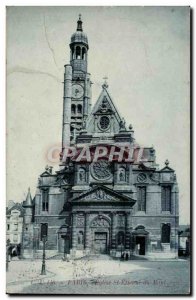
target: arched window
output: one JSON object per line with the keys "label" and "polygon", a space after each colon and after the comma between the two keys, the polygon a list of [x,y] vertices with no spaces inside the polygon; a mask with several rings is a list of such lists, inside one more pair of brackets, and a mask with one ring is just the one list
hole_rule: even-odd
{"label": "arched window", "polygon": [[74,49],[71,50],[72,55],[72,59],[74,59]]}
{"label": "arched window", "polygon": [[170,229],[170,224],[162,224],[161,240],[162,243],[170,243],[170,231],[171,227]]}
{"label": "arched window", "polygon": [[121,232],[118,232],[117,241],[118,245],[124,245],[125,241],[125,235],[123,231],[119,231]]}
{"label": "arched window", "polygon": [[85,48],[82,48],[82,59],[85,60],[86,60],[86,52]]}
{"label": "arched window", "polygon": [[80,114],[82,114],[82,105],[80,103],[77,107],[77,112]]}
{"label": "arched window", "polygon": [[75,104],[72,104],[71,107],[71,113],[74,114],[76,113],[76,108]]}
{"label": "arched window", "polygon": [[76,48],[76,59],[80,59],[81,57],[81,49],[78,45]]}

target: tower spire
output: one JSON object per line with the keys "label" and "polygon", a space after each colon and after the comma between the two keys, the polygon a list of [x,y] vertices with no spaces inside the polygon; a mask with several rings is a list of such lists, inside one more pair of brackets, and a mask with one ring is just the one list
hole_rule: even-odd
{"label": "tower spire", "polygon": [[77,22],[77,31],[83,31],[82,26],[81,14],[79,14],[79,18]]}

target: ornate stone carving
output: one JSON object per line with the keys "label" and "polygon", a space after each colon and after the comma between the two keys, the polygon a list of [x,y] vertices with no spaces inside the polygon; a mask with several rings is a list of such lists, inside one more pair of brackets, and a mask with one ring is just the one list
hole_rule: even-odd
{"label": "ornate stone carving", "polygon": [[104,160],[100,160],[92,164],[91,168],[92,176],[96,179],[100,180],[104,180],[109,179],[112,175],[110,162]]}
{"label": "ornate stone carving", "polygon": [[125,226],[125,217],[123,215],[119,215],[118,218],[118,225],[121,226]]}
{"label": "ornate stone carving", "polygon": [[112,112],[111,106],[110,105],[108,101],[106,96],[104,96],[104,98],[102,102],[97,111],[97,112],[104,113]]}
{"label": "ornate stone carving", "polygon": [[91,226],[94,227],[109,227],[109,222],[101,216],[97,218],[92,222]]}
{"label": "ornate stone carving", "polygon": [[126,180],[126,173],[125,168],[121,167],[119,170],[119,181],[121,182],[125,182]]}
{"label": "ornate stone carving", "polygon": [[137,181],[143,183],[141,182],[146,182],[147,178],[147,175],[144,173],[140,173],[137,177]]}
{"label": "ornate stone carving", "polygon": [[108,194],[103,190],[101,189],[96,190],[95,192],[84,197],[84,200],[88,201],[93,200],[100,200],[104,201],[108,200],[113,201],[111,200],[116,200],[116,197],[113,196]]}
{"label": "ornate stone carving", "polygon": [[157,173],[151,173],[150,175],[150,179],[155,182],[159,182],[159,174]]}
{"label": "ornate stone carving", "polygon": [[78,179],[79,183],[87,182],[86,181],[86,173],[84,168],[80,168],[78,174]]}
{"label": "ornate stone carving", "polygon": [[77,226],[82,226],[83,228],[84,224],[84,216],[77,216]]}

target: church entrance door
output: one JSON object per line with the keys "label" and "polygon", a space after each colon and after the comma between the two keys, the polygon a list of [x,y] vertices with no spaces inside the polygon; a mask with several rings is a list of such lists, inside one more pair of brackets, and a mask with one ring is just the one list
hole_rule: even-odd
{"label": "church entrance door", "polygon": [[145,236],[137,236],[136,238],[136,242],[138,249],[139,255],[145,255]]}
{"label": "church entrance door", "polygon": [[107,233],[105,232],[95,232],[94,241],[94,247],[95,253],[106,254],[107,252]]}

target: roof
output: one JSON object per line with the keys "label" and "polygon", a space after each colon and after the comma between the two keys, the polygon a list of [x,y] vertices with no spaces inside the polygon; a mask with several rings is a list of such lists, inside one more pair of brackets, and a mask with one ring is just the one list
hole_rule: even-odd
{"label": "roof", "polygon": [[17,210],[21,212],[21,216],[22,216],[24,212],[24,208],[22,207],[22,203],[15,203],[12,207],[8,209],[7,207],[6,210],[6,215],[11,215],[11,211],[13,210]]}
{"label": "roof", "polygon": [[23,206],[32,206],[32,199],[31,195],[30,188],[28,188],[28,191],[26,199],[23,204]]}

